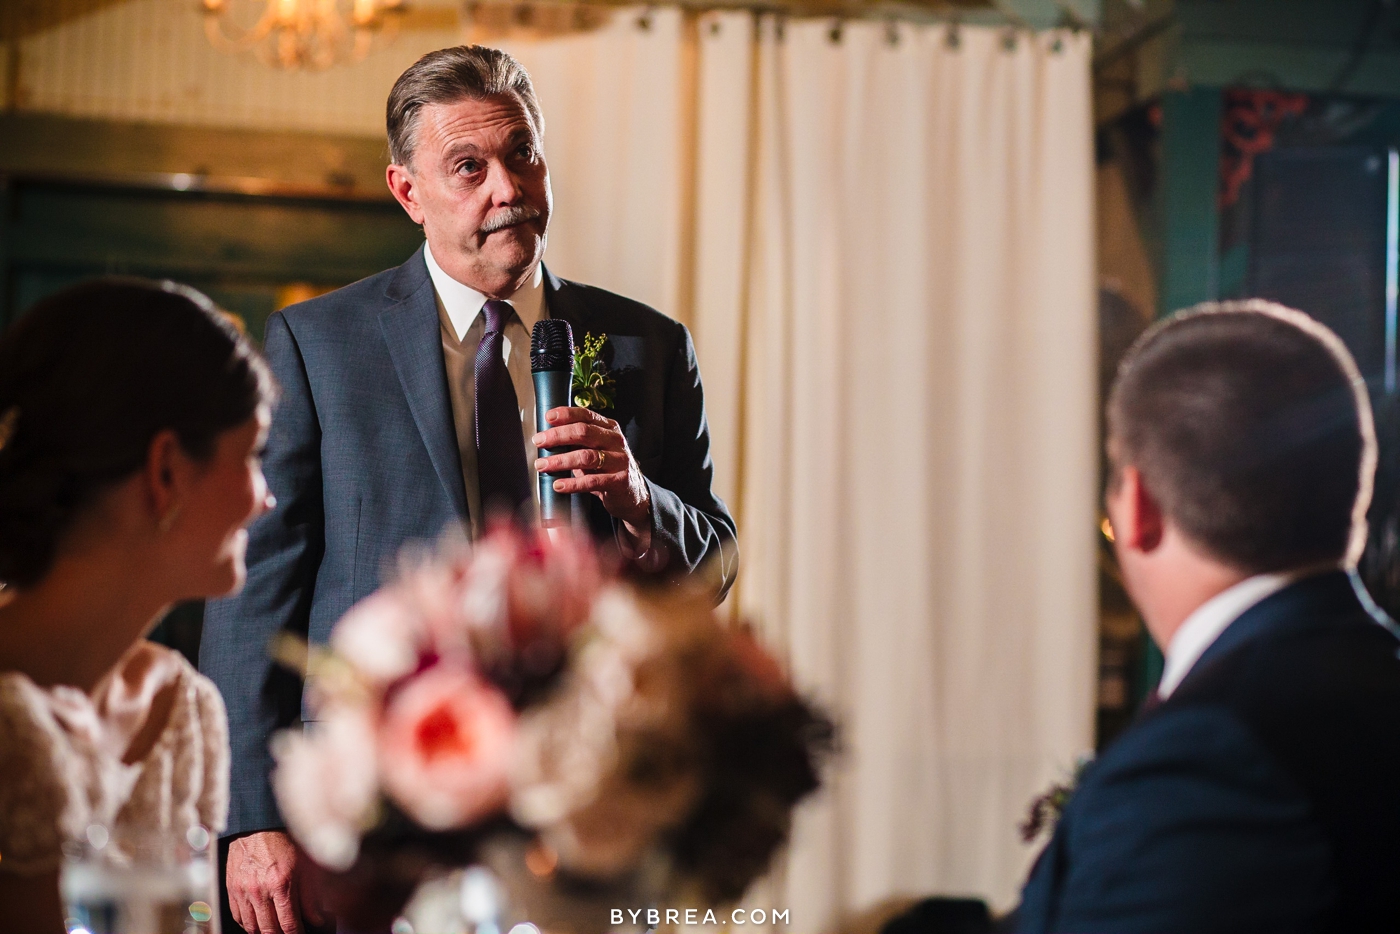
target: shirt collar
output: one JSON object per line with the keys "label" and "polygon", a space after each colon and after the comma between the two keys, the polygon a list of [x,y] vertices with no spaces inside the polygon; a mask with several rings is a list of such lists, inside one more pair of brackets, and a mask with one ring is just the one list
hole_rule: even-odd
{"label": "shirt collar", "polygon": [[[459,342],[463,340],[488,299],[483,294],[451,277],[437,263],[428,244],[424,243],[424,257],[434,288],[444,308]],[[506,299],[514,308],[527,333],[532,332],[535,322],[547,316],[545,310],[543,275],[543,263],[536,265],[534,272],[524,285]]]}
{"label": "shirt collar", "polygon": [[1335,569],[1335,564],[1322,567],[1316,566],[1285,572],[1254,575],[1228,588],[1205,602],[1190,614],[1173,636],[1167,648],[1162,676],[1157,691],[1159,697],[1164,700],[1172,694],[1208,649],[1232,623],[1255,605],[1302,578]]}

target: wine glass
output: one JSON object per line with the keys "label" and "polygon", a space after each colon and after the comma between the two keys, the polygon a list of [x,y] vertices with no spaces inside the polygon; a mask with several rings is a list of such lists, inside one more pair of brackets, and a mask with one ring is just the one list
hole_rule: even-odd
{"label": "wine glass", "polygon": [[150,828],[110,830],[101,824],[89,825],[83,839],[66,846],[59,886],[65,908],[66,927],[69,934],[220,934],[212,837],[202,825],[183,830]]}

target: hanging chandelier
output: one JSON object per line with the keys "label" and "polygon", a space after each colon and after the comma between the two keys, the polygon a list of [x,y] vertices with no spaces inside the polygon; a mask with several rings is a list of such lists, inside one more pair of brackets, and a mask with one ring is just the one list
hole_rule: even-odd
{"label": "hanging chandelier", "polygon": [[236,53],[251,51],[264,63],[287,69],[323,70],[339,63],[355,63],[365,58],[373,48],[385,46],[395,38],[404,9],[403,0],[200,0],[204,14],[206,35],[214,47]]}

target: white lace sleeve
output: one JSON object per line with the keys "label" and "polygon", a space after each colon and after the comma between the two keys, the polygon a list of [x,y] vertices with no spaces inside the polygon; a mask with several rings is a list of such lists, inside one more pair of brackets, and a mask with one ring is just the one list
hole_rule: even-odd
{"label": "white lace sleeve", "polygon": [[63,841],[80,836],[91,821],[107,819],[115,775],[109,775],[100,749],[100,726],[87,696],[72,688],[41,689],[22,674],[0,673],[0,871],[32,875],[56,869],[61,860]]}
{"label": "white lace sleeve", "polygon": [[230,752],[226,709],[220,693],[212,681],[203,675],[194,674],[194,684],[204,749],[204,774],[203,788],[198,801],[198,814],[203,825],[216,835],[226,829],[229,797]]}
{"label": "white lace sleeve", "polygon": [[178,659],[176,696],[169,718],[149,752],[136,765],[140,775],[117,821],[118,836],[154,829],[183,832],[197,823],[216,834],[227,826],[229,754],[227,718],[223,701],[213,683],[182,658]]}

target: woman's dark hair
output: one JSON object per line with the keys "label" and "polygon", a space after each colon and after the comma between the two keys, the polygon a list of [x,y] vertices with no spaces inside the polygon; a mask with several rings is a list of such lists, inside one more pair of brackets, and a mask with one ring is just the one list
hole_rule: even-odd
{"label": "woman's dark hair", "polygon": [[40,301],[0,338],[0,582],[23,589],[38,583],[50,570],[63,539],[103,491],[144,467],[153,438],[162,430],[173,430],[188,455],[201,461],[213,455],[219,434],[246,423],[261,404],[273,402],[277,388],[263,359],[230,319],[201,292],[170,282],[108,278],[81,283]]}

